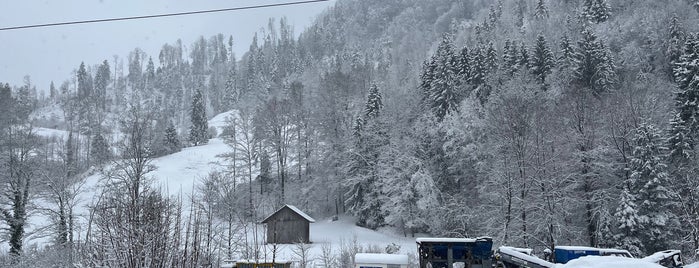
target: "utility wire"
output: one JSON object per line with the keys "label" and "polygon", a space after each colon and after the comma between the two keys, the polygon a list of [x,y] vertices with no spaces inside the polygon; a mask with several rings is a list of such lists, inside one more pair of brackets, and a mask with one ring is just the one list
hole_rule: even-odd
{"label": "utility wire", "polygon": [[179,16],[199,14],[210,13],[235,11],[264,8],[286,6],[324,2],[331,1],[329,0],[306,0],[308,1],[289,2],[260,5],[218,9],[194,11],[151,15],[112,18],[77,21],[64,22],[41,24],[8,27],[0,28],[0,31],[15,30],[33,28],[49,27],[58,26],[81,24],[96,23],[118,21],[132,20]]}

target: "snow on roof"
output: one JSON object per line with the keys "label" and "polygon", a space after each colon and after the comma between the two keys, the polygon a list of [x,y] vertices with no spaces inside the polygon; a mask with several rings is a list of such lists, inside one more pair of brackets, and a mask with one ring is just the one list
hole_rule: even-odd
{"label": "snow on roof", "polygon": [[[511,247],[503,246],[499,248],[499,252],[510,255],[510,256],[518,258],[526,261],[532,263],[547,267],[552,267],[555,265],[554,264],[547,261],[541,259],[535,256],[532,256],[522,252],[522,250],[524,249]],[[531,249],[528,249],[528,251],[531,255]]]}
{"label": "snow on roof", "polygon": [[405,265],[409,264],[409,259],[407,255],[401,254],[389,254],[367,253],[357,253],[355,256],[355,263],[360,264],[396,264],[401,265],[401,264]]}
{"label": "snow on roof", "polygon": [[664,259],[672,256],[676,254],[680,254],[682,252],[679,250],[666,250],[664,251],[660,251],[646,257],[642,258],[642,260],[650,262],[657,263]]}
{"label": "snow on roof", "polygon": [[256,263],[259,264],[266,263],[285,264],[289,264],[294,262],[287,260],[275,259],[274,261],[270,260],[260,259],[257,261],[250,259],[245,259],[241,260],[237,260],[232,263],[236,264],[240,263],[241,264],[252,264]]}
{"label": "snow on roof", "polygon": [[270,218],[277,213],[286,207],[287,207],[305,219],[311,223],[315,223],[315,219],[314,219],[296,207],[292,205],[285,204],[285,205],[273,213],[269,216],[265,218],[262,222],[263,223],[267,222],[269,218]]}
{"label": "snow on roof", "polygon": [[574,251],[597,251],[609,253],[630,253],[626,250],[609,248],[598,248],[583,246],[555,246],[555,249],[567,250]]}
{"label": "snow on roof", "polygon": [[585,256],[580,258],[572,260],[565,264],[557,264],[552,268],[608,268],[612,267],[617,268],[664,268],[658,264],[645,261],[638,259],[622,257],[612,256]]}
{"label": "snow on roof", "polygon": [[416,241],[417,243],[430,242],[434,243],[437,242],[458,243],[473,243],[478,240],[493,239],[489,237],[467,238],[442,238],[428,237],[424,237],[422,238],[417,238]]}
{"label": "snow on roof", "polygon": [[523,253],[527,255],[532,255],[533,249],[529,248],[521,248],[505,246],[500,247],[503,248],[505,248],[517,251],[521,253]]}

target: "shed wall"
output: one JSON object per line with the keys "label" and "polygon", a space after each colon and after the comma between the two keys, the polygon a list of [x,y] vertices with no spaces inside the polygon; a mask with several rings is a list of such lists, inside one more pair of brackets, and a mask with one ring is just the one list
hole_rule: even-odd
{"label": "shed wall", "polygon": [[273,243],[288,244],[297,243],[301,241],[306,243],[310,242],[309,237],[309,222],[299,215],[288,208],[284,208],[270,217],[267,223],[267,243]]}

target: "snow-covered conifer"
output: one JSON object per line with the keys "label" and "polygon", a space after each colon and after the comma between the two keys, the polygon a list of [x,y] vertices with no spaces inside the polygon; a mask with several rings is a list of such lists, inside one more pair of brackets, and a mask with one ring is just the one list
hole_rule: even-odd
{"label": "snow-covered conifer", "polygon": [[203,95],[200,89],[197,89],[193,98],[192,104],[191,113],[190,113],[192,126],[190,128],[190,132],[189,141],[195,146],[207,143],[209,138],[208,129],[208,125],[204,103]]}
{"label": "snow-covered conifer", "polygon": [[675,201],[676,195],[671,189],[667,167],[663,161],[663,153],[666,149],[663,145],[660,133],[652,124],[642,123],[636,130],[634,140],[635,146],[631,163],[631,177],[634,183],[638,197],[638,213],[644,230],[640,235],[641,241],[647,254],[659,251],[669,246],[678,225],[678,218],[674,213],[676,205]]}
{"label": "snow-covered conifer", "polygon": [[583,16],[589,21],[595,23],[599,23],[604,22],[608,20],[611,13],[611,8],[608,3],[604,0],[585,0],[583,7]]}
{"label": "snow-covered conifer", "polygon": [[541,19],[548,18],[549,14],[549,10],[544,0],[537,0],[537,4],[535,8],[534,18]]}
{"label": "snow-covered conifer", "polygon": [[667,46],[667,54],[669,58],[671,64],[676,64],[682,54],[685,37],[685,33],[683,28],[676,14],[671,19],[669,30],[669,38]]}
{"label": "snow-covered conifer", "polygon": [[525,44],[523,43],[520,44],[519,55],[519,64],[521,68],[529,68],[530,66],[530,58],[528,50]]}
{"label": "snow-covered conifer", "polygon": [[[636,256],[642,255],[642,244],[639,235],[639,231],[642,229],[640,216],[638,214],[638,206],[636,202],[636,197],[631,192],[629,186],[625,186],[621,193],[619,204],[614,214],[615,220],[617,223],[617,232],[613,237],[618,247],[626,249]],[[627,184],[632,183],[630,180]]]}
{"label": "snow-covered conifer", "polygon": [[383,108],[382,98],[378,88],[376,84],[372,84],[370,88],[365,107],[365,115],[368,119],[372,119],[378,117],[381,109]]}
{"label": "snow-covered conifer", "polygon": [[544,35],[540,34],[537,38],[532,57],[531,62],[531,70],[534,75],[541,84],[544,84],[547,75],[550,74],[554,64],[554,58],[552,53],[548,46],[547,42]]}
{"label": "snow-covered conifer", "polygon": [[561,39],[560,44],[559,42],[560,54],[558,60],[563,68],[571,65],[573,61],[575,56],[575,52],[570,39],[567,35],[564,35]]}
{"label": "snow-covered conifer", "polygon": [[106,139],[99,132],[93,137],[90,150],[90,154],[92,158],[98,165],[102,165],[111,158],[111,154],[110,147]]}
{"label": "snow-covered conifer", "polygon": [[505,72],[512,75],[518,71],[519,67],[519,57],[520,55],[516,47],[516,42],[507,39],[503,48],[502,60],[503,62],[502,67]]}
{"label": "snow-covered conifer", "polygon": [[433,57],[435,63],[433,72],[434,74],[428,98],[431,109],[437,117],[441,119],[448,113],[457,109],[459,102],[459,93],[456,86],[457,82],[453,64],[455,59],[451,36],[445,35],[439,45]]}
{"label": "snow-covered conifer", "polygon": [[609,91],[616,80],[615,66],[610,52],[602,42],[598,40],[592,31],[587,29],[582,32],[582,38],[578,43],[578,47],[574,58],[575,62],[574,79],[580,86],[592,89],[593,93],[598,94]]}
{"label": "snow-covered conifer", "polygon": [[177,131],[171,120],[165,130],[165,134],[164,138],[163,143],[164,144],[166,153],[170,153],[177,152],[181,150],[181,145],[180,140],[178,136]]}

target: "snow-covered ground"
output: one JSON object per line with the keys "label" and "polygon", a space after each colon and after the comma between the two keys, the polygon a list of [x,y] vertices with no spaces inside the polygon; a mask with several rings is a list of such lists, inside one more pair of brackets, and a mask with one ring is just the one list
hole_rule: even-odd
{"label": "snow-covered ground", "polygon": [[572,260],[565,264],[557,264],[552,267],[556,268],[661,268],[664,266],[639,259],[611,256],[586,256],[573,260]]}
{"label": "snow-covered ground", "polygon": [[39,128],[34,128],[34,132],[37,136],[49,138],[50,137],[62,137],[63,139],[67,139],[68,135],[68,131],[47,128],[37,127]]}
{"label": "snow-covered ground", "polygon": [[194,147],[183,148],[182,151],[169,155],[154,159],[151,163],[158,168],[147,175],[155,179],[155,186],[158,186],[170,195],[178,195],[180,192],[186,195],[191,193],[194,189],[194,185],[207,176],[210,172],[222,170],[223,166],[220,158],[216,156],[228,152],[232,149],[219,138],[210,139],[207,144]]}
{"label": "snow-covered ground", "polygon": [[236,110],[233,110],[219,114],[215,116],[211,119],[208,122],[209,127],[213,127],[216,128],[217,133],[220,135],[227,124],[229,117],[235,118],[239,118],[238,111]]}
{"label": "snow-covered ground", "polygon": [[[324,247],[332,250],[334,257],[338,256],[342,248],[358,247],[360,252],[375,251],[385,251],[387,247],[398,248],[396,254],[404,254],[408,255],[413,263],[417,262],[416,255],[417,249],[417,245],[414,238],[402,236],[391,229],[384,229],[376,231],[354,225],[354,219],[350,217],[341,217],[336,222],[329,219],[318,220],[314,223],[310,223],[310,237],[311,243],[307,245],[309,247],[308,254],[311,267],[315,267],[316,264],[322,264],[321,260]],[[298,250],[298,245],[288,244],[277,245],[277,259],[284,260],[299,261]],[[273,245],[267,245],[267,251],[271,253]]]}

